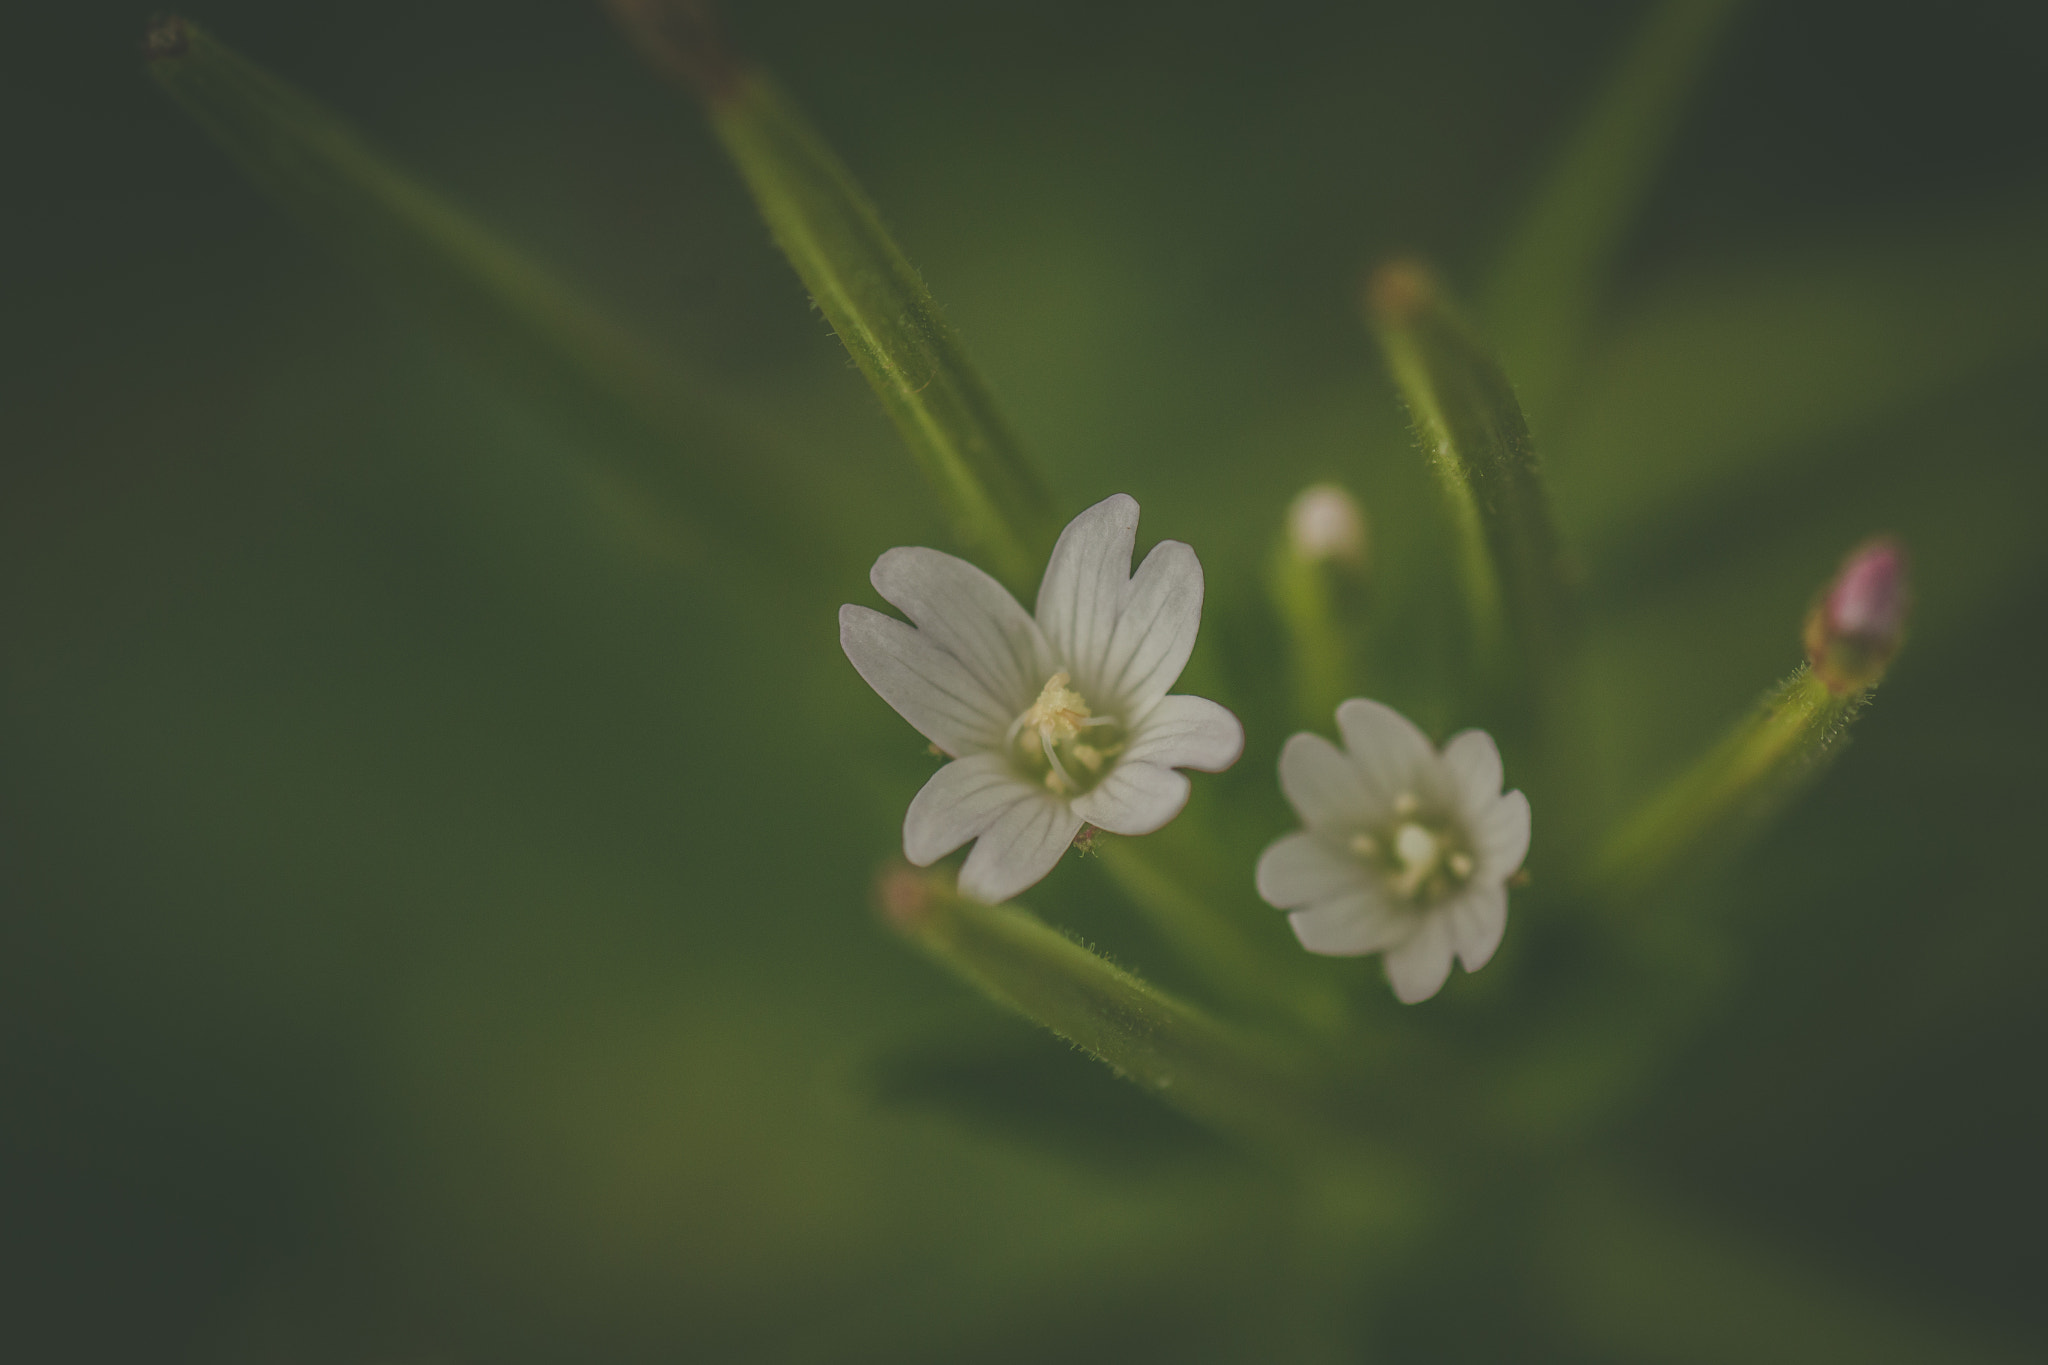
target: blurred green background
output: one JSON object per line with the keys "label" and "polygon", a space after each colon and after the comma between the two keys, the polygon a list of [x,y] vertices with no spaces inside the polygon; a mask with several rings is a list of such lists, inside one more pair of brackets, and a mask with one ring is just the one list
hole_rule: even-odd
{"label": "blurred green background", "polygon": [[[1701,1006],[1647,1039],[1622,1000],[1588,1012],[1555,1084],[1623,1055],[1630,1091],[1550,1164],[1445,1160],[1405,1203],[1398,1171],[1363,1194],[1357,1241],[1318,1251],[1300,1228],[1334,1199],[1242,1156],[942,976],[875,925],[865,892],[930,761],[840,656],[833,617],[874,553],[945,533],[874,401],[781,259],[690,102],[646,72],[592,4],[213,3],[194,18],[351,118],[378,144],[714,381],[812,501],[836,509],[857,561],[770,604],[666,528],[647,489],[588,477],[604,451],[341,264],[263,200],[142,71],[142,10],[96,0],[11,13],[0,418],[0,1350],[31,1361],[2022,1360],[2045,1344],[2043,891],[2048,476],[2040,412],[2048,347],[2048,18],[2035,6],[1970,0],[1933,11],[1819,0],[1761,0],[1739,18],[1660,175],[1571,399],[1536,430],[1589,591],[1588,803],[1611,816],[1653,789],[1797,660],[1799,614],[1849,545],[1882,528],[1916,552],[1920,610],[1909,646],[1841,764],[1750,854],[1651,909]],[[1270,778],[1290,718],[1258,706],[1274,665],[1256,579],[1294,491],[1333,476],[1363,495],[1375,529],[1374,674],[1362,683],[1441,734],[1461,726],[1448,532],[1354,301],[1366,265],[1418,250],[1476,289],[1559,141],[1647,12],[1641,4],[959,4],[733,0],[731,30],[796,93],[879,202],[1071,511],[1118,490],[1143,503],[1141,541],[1187,539],[1208,566],[1211,609],[1187,682],[1245,716],[1247,759],[1195,797],[1242,876],[1230,903],[1269,937],[1286,931],[1250,894],[1250,856],[1289,823]],[[1542,922],[1541,900],[1519,900],[1499,965],[1402,1014],[1370,961],[1326,964],[1368,1027],[1480,1042],[1574,1012],[1586,935]],[[1070,860],[1027,900],[1127,964],[1193,992],[1091,862]],[[1684,1236],[1621,1238],[1651,1206]]]}

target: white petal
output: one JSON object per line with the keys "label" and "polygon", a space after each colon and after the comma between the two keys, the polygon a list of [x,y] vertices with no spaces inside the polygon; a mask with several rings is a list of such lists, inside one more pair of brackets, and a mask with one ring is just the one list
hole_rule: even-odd
{"label": "white petal", "polygon": [[1404,793],[1440,800],[1450,794],[1438,790],[1436,749],[1411,721],[1383,703],[1355,697],[1338,706],[1336,718],[1346,749],[1365,780],[1366,787],[1390,804]]}
{"label": "white petal", "polygon": [[914,866],[927,866],[987,831],[1006,809],[1019,802],[1032,799],[1039,793],[998,753],[978,753],[949,763],[932,776],[912,800],[904,820],[904,855]]}
{"label": "white petal", "polygon": [[1114,834],[1135,836],[1152,833],[1172,820],[1184,806],[1190,793],[1190,781],[1178,771],[1148,763],[1124,759],[1094,788],[1071,801],[1071,810],[1083,820]]}
{"label": "white petal", "polygon": [[882,597],[904,612],[925,637],[956,658],[995,699],[1010,706],[1013,715],[1028,706],[1053,670],[1038,625],[1006,589],[982,570],[954,556],[920,546],[888,550],[875,564],[869,578]]}
{"label": "white petal", "polygon": [[1389,802],[1368,790],[1356,765],[1331,742],[1317,735],[1304,732],[1294,735],[1284,744],[1278,766],[1280,786],[1293,808],[1311,830],[1330,829],[1349,833],[1385,818]]}
{"label": "white petal", "polygon": [[1289,914],[1289,922],[1302,946],[1313,953],[1338,956],[1354,956],[1379,951],[1399,943],[1418,929],[1413,917],[1394,912],[1375,896],[1359,895],[1327,901]]}
{"label": "white petal", "polygon": [[1163,698],[1184,669],[1198,633],[1204,588],[1201,566],[1192,548],[1177,541],[1163,541],[1150,552],[1131,579],[1096,680],[1107,705],[1113,702],[1134,719],[1142,719]]}
{"label": "white petal", "polygon": [[1449,916],[1450,936],[1458,958],[1468,972],[1476,972],[1492,958],[1503,937],[1507,913],[1506,889],[1496,883],[1476,884],[1440,912]]}
{"label": "white petal", "polygon": [[1032,799],[1019,802],[1001,814],[976,843],[963,866],[958,883],[961,893],[990,904],[1004,902],[1035,884],[1052,870],[1074,839],[1083,822],[1064,802],[1037,792]]}
{"label": "white petal", "polygon": [[1245,736],[1238,718],[1226,708],[1208,699],[1189,695],[1167,695],[1154,706],[1134,732],[1123,755],[1123,762],[1145,762],[1167,767],[1216,772],[1229,768],[1241,756]]}
{"label": "white petal", "polygon": [[1408,1004],[1420,1003],[1436,994],[1448,977],[1452,963],[1453,951],[1444,916],[1428,915],[1410,938],[1385,953],[1385,972],[1397,998]]}
{"label": "white petal", "polygon": [[1486,732],[1474,729],[1461,732],[1447,741],[1442,754],[1443,762],[1455,780],[1466,811],[1479,811],[1500,795],[1503,782],[1503,766],[1497,746]]}
{"label": "white petal", "polygon": [[1054,549],[1037,597],[1036,618],[1056,656],[1055,663],[1073,669],[1078,675],[1104,659],[1125,598],[1139,514],[1138,504],[1127,495],[1117,494],[1082,512],[1065,528]]}
{"label": "white petal", "polygon": [[841,646],[863,679],[911,725],[951,756],[998,747],[1014,713],[998,700],[954,657],[913,627],[868,608],[849,604],[840,609]]}
{"label": "white petal", "polygon": [[1307,906],[1336,897],[1363,894],[1371,887],[1371,874],[1361,863],[1312,833],[1298,832],[1280,838],[1264,850],[1257,863],[1254,876],[1258,894],[1269,904],[1282,909]]}
{"label": "white petal", "polygon": [[1472,834],[1480,860],[1479,876],[1502,882],[1519,869],[1527,853],[1531,831],[1531,813],[1527,798],[1517,789],[1499,797],[1469,815],[1474,826]]}

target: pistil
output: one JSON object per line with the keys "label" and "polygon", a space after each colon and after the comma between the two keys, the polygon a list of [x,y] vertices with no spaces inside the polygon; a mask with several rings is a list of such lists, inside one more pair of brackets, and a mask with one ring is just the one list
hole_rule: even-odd
{"label": "pistil", "polygon": [[1101,774],[1108,759],[1122,747],[1120,743],[1101,745],[1077,741],[1084,731],[1118,726],[1115,717],[1094,715],[1085,698],[1071,687],[1071,675],[1063,669],[1049,677],[1035,702],[1013,721],[1005,741],[1028,753],[1035,748],[1048,764],[1043,783],[1054,793],[1064,795],[1078,792],[1082,786],[1060,757],[1059,746],[1068,746],[1069,755],[1090,779]]}

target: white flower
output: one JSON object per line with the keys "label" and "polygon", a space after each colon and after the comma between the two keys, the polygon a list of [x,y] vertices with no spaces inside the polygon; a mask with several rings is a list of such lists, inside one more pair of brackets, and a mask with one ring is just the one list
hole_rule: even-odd
{"label": "white flower", "polygon": [[1190,792],[1182,767],[1217,772],[1235,763],[1244,743],[1235,715],[1202,697],[1167,694],[1189,658],[1199,624],[1204,583],[1191,547],[1164,540],[1130,573],[1139,509],[1132,498],[1118,494],[1076,516],[1058,540],[1039,590],[1035,621],[995,579],[955,556],[924,548],[894,548],[876,561],[870,581],[912,624],[854,604],[840,609],[840,642],[857,671],[898,713],[953,760],[932,777],[912,801],[904,822],[904,855],[923,867],[976,839],[958,880],[962,892],[992,904],[1016,895],[1046,876],[1086,822],[1118,835],[1150,834],[1178,815]]}
{"label": "white flower", "polygon": [[1277,840],[1264,851],[1255,870],[1258,892],[1270,905],[1291,911],[1289,920],[1304,948],[1330,956],[1384,952],[1387,977],[1400,1000],[1412,1004],[1434,996],[1447,978],[1454,955],[1472,972],[1491,959],[1505,931],[1507,880],[1521,867],[1530,839],[1530,806],[1520,790],[1502,794],[1503,765],[1494,741],[1481,730],[1462,731],[1438,752],[1411,722],[1378,701],[1351,699],[1336,710],[1343,749],[1315,734],[1297,733],[1284,746],[1278,767],[1282,789],[1306,828]]}

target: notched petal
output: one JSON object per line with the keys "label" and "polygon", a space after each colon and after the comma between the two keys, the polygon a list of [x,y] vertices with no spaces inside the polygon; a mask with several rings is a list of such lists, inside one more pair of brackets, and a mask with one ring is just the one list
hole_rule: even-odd
{"label": "notched petal", "polygon": [[985,833],[1003,813],[1018,802],[1035,799],[1037,794],[1001,755],[982,753],[953,761],[934,774],[912,800],[904,820],[904,853],[915,866],[927,866]]}
{"label": "notched petal", "polygon": [[1445,922],[1441,916],[1429,916],[1406,941],[1386,951],[1384,962],[1385,973],[1396,997],[1406,1004],[1419,1003],[1434,996],[1448,978],[1454,954]]}
{"label": "notched petal", "polygon": [[1356,956],[1376,952],[1398,944],[1417,929],[1412,919],[1393,912],[1370,896],[1340,897],[1291,912],[1288,918],[1297,939],[1308,952],[1332,956]]}
{"label": "notched petal", "polygon": [[1160,700],[1135,731],[1124,753],[1125,762],[1145,762],[1167,767],[1219,772],[1231,767],[1243,753],[1244,734],[1241,722],[1230,710],[1208,699],[1189,695],[1168,695]]}
{"label": "notched petal", "polygon": [[961,871],[958,886],[963,894],[992,905],[1010,899],[1037,883],[1053,869],[1085,822],[1064,803],[1040,793],[1005,810],[976,842]]}
{"label": "notched petal", "polygon": [[1037,599],[1035,615],[1060,664],[1084,673],[1104,660],[1126,593],[1139,516],[1138,503],[1127,495],[1117,494],[1083,511],[1064,530],[1053,551]]}
{"label": "notched petal", "polygon": [[1036,622],[998,581],[963,559],[924,547],[900,547],[882,554],[871,571],[870,580],[883,598],[902,611],[927,639],[955,657],[997,701],[1016,712],[1026,706],[1052,671],[1044,641]]}
{"label": "notched petal", "polygon": [[859,674],[902,717],[951,757],[999,746],[1012,714],[960,661],[911,626],[868,608],[849,604],[840,610],[840,638],[843,650]]}
{"label": "notched petal", "polygon": [[1444,746],[1443,761],[1453,778],[1466,809],[1476,811],[1500,796],[1504,777],[1503,765],[1498,748],[1491,736],[1482,730],[1470,729],[1453,736]]}
{"label": "notched petal", "polygon": [[1308,828],[1347,830],[1382,819],[1391,807],[1389,801],[1370,791],[1356,765],[1329,740],[1304,731],[1291,737],[1283,746],[1278,767],[1280,786],[1292,806]]}
{"label": "notched petal", "polygon": [[[1109,641],[1106,657],[1099,661],[1099,690],[1106,702],[1113,698],[1134,720],[1141,719],[1163,698],[1185,668],[1198,633],[1204,592],[1202,569],[1192,548],[1178,541],[1165,541],[1156,546],[1132,576]],[[1094,661],[1075,661],[1084,673]]]}
{"label": "notched petal", "polygon": [[1163,766],[1126,760],[1118,764],[1096,787],[1072,800],[1071,808],[1082,820],[1114,834],[1134,836],[1152,833],[1171,821],[1183,809],[1190,794],[1190,781],[1183,774]]}
{"label": "notched petal", "polygon": [[1336,717],[1344,745],[1368,788],[1389,804],[1408,793],[1434,797],[1445,794],[1431,790],[1437,771],[1437,752],[1417,726],[1388,705],[1370,699],[1354,697],[1338,706]]}
{"label": "notched petal", "polygon": [[1491,960],[1503,939],[1508,910],[1506,890],[1496,883],[1472,887],[1445,910],[1450,922],[1450,934],[1457,957],[1467,972],[1476,972]]}
{"label": "notched petal", "polygon": [[1531,810],[1526,796],[1517,790],[1506,793],[1488,804],[1475,814],[1473,835],[1481,861],[1481,875],[1496,881],[1504,881],[1520,868],[1528,851],[1531,835]]}
{"label": "notched petal", "polygon": [[1257,893],[1269,904],[1282,910],[1305,906],[1337,897],[1366,895],[1371,886],[1370,873],[1356,860],[1329,845],[1324,839],[1304,831],[1284,836],[1267,847],[1261,855],[1254,870]]}

